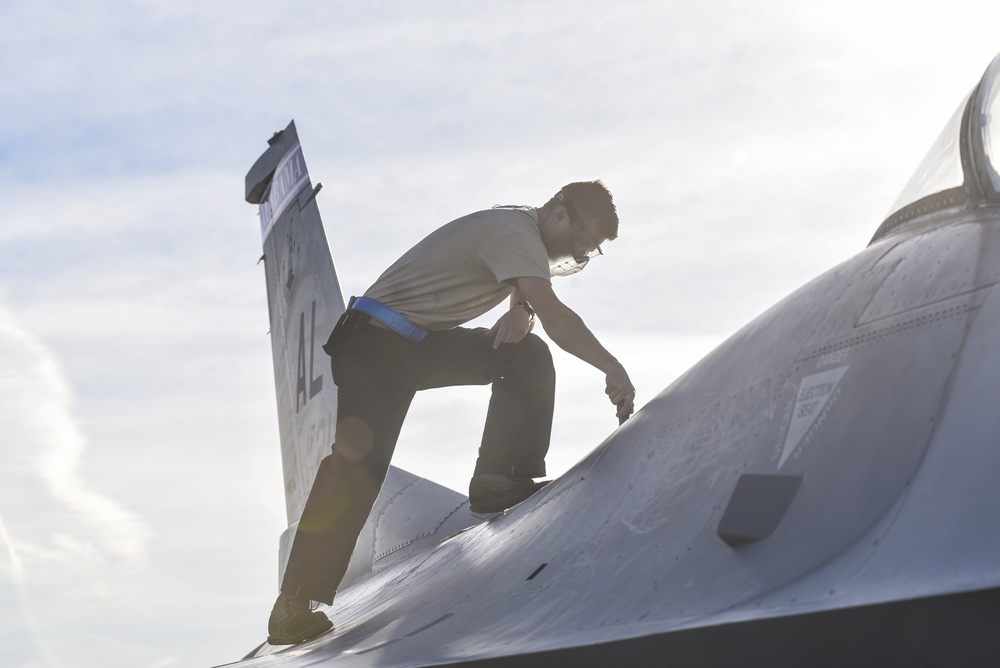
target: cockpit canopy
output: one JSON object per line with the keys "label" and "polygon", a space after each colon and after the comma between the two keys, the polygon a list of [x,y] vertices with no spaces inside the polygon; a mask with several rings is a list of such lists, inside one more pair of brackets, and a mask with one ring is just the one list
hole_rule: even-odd
{"label": "cockpit canopy", "polygon": [[929,213],[956,206],[975,207],[987,204],[1000,204],[1000,56],[996,56],[979,83],[960,105],[892,207],[890,216],[883,222],[872,241],[878,240],[906,222]]}

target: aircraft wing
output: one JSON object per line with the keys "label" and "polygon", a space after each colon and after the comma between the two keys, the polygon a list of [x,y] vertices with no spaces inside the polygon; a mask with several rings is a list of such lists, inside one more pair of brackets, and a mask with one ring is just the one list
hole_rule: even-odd
{"label": "aircraft wing", "polygon": [[568,472],[516,508],[401,558],[340,590],[328,613],[336,630],[297,647],[255,650],[241,666],[424,667],[428,666],[787,665],[1000,665],[1000,410],[996,409],[1000,353],[1000,120],[1000,57],[991,64],[867,249],[803,286],[747,325],[656,397]]}

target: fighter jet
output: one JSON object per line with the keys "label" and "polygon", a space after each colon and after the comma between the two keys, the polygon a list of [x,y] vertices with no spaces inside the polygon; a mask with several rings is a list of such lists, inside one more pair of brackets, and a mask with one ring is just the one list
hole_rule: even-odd
{"label": "fighter jet", "polygon": [[[499,666],[1000,665],[1000,56],[953,116],[866,249],[806,284],[749,323],[665,389],[564,475],[518,506],[486,520],[470,514],[465,496],[393,468],[353,555],[350,570],[328,613],[336,629],[296,647],[259,646],[240,666],[419,667],[453,665]],[[285,555],[317,463],[335,438],[336,391],[321,346],[344,306],[294,123],[277,135],[246,177],[246,200],[260,206],[289,527],[279,549]]]}

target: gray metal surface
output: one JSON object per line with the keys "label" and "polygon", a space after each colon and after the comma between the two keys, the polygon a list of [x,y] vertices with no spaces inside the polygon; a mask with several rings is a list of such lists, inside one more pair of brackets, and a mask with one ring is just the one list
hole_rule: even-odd
{"label": "gray metal surface", "polygon": [[293,121],[284,131],[271,138],[270,147],[249,172],[246,179],[247,201],[259,203],[265,267],[287,511],[289,523],[297,522],[319,462],[329,451],[333,438],[336,415],[336,389],[330,372],[329,359],[320,349],[344,309],[344,302]]}
{"label": "gray metal surface", "polygon": [[[411,532],[412,549],[378,566],[379,555],[395,553],[365,546],[365,560],[328,610],[337,630],[290,650],[262,649],[246,666],[377,666],[606,664],[619,658],[635,665],[846,665],[998,665],[1000,653],[1000,490],[1000,413],[996,404],[1000,371],[1000,200],[977,185],[923,213],[890,218],[867,249],[799,289],[739,331],[643,408],[575,467],[512,511],[437,543]],[[966,183],[983,183],[981,171],[992,164],[976,124],[962,123]],[[754,540],[725,540],[729,506],[757,505],[767,521],[750,532]],[[996,60],[968,104],[988,105],[1000,68]],[[794,490],[747,487],[739,481],[800,481]],[[439,519],[448,503],[428,503],[428,516]],[[405,538],[405,522],[393,521],[396,542]],[[752,514],[736,518],[737,529],[755,523]],[[974,108],[968,118],[986,118]]]}

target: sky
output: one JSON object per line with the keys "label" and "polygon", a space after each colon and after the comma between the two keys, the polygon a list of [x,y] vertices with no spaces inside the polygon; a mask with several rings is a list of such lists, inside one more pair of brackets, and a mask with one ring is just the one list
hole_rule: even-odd
{"label": "sky", "polygon": [[[541,205],[566,182],[601,177],[616,196],[622,234],[582,273],[554,285],[631,373],[642,406],[712,348],[792,290],[864,248],[948,118],[1000,48],[995,33],[1000,5],[984,0],[954,0],[945,5],[897,0],[576,2],[566,0],[197,2],[189,0],[0,2],[0,602],[0,665],[16,668],[209,666],[237,660],[262,641],[277,585],[277,540],[285,524],[260,233],[255,208],[243,202],[243,178],[272,135],[294,117],[313,181],[325,184],[318,199],[345,295],[361,293],[402,252],[438,225],[499,202]],[[396,453],[396,465],[457,490],[466,490],[489,396],[484,387],[422,393],[413,406]],[[599,372],[557,351],[558,392],[549,473],[557,476],[597,446],[617,425]]]}

